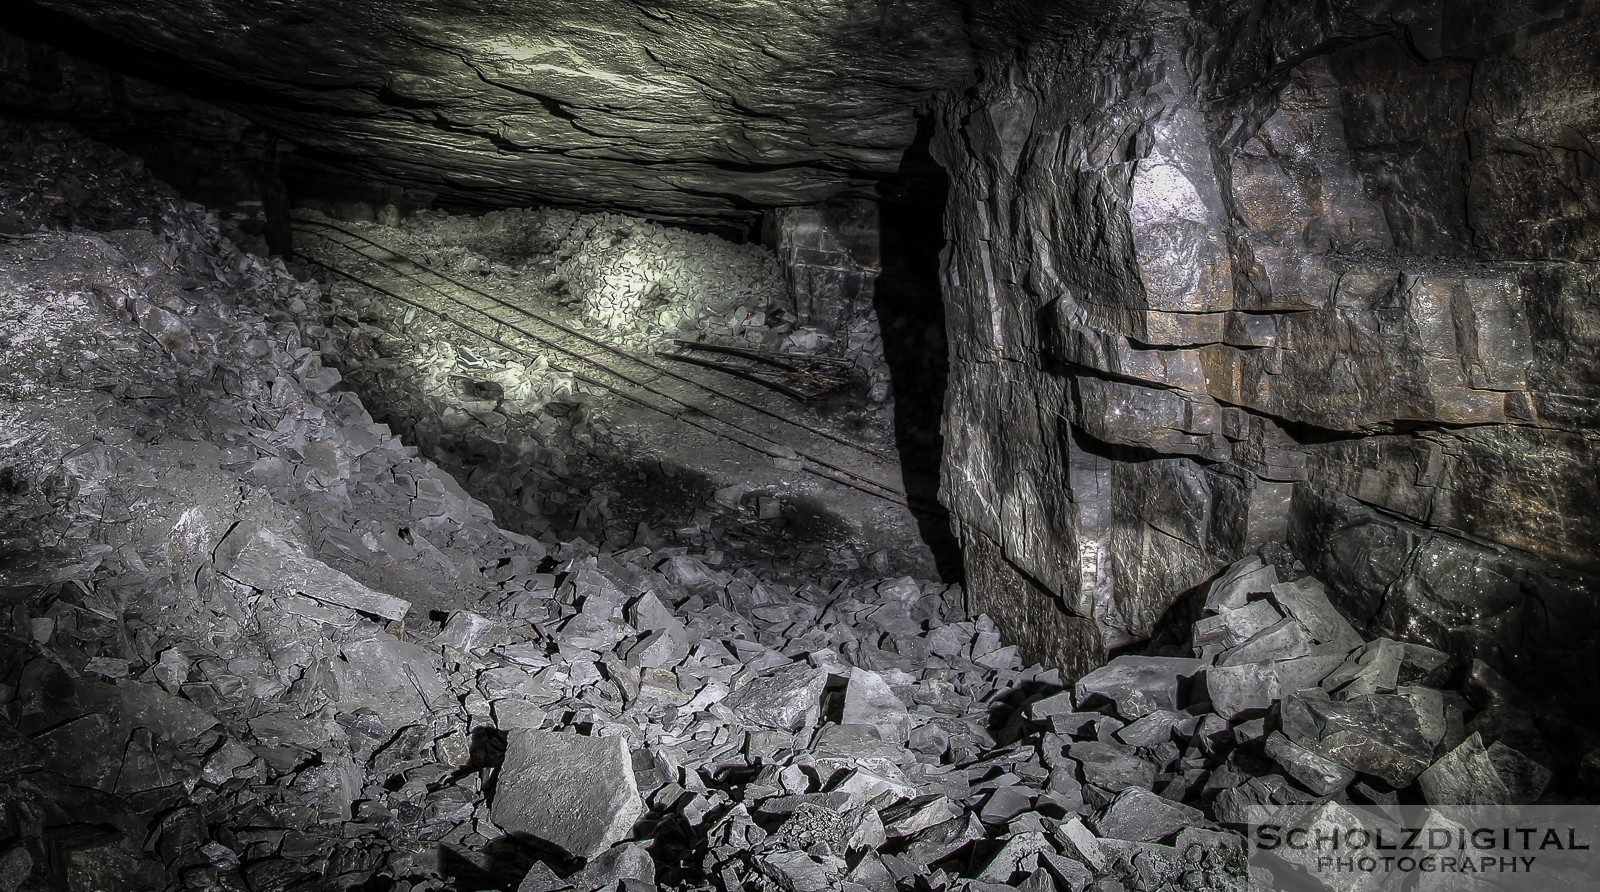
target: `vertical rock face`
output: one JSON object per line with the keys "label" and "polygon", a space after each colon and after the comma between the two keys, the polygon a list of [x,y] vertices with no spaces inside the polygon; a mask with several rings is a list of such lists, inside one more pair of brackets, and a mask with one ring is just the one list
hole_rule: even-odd
{"label": "vertical rock face", "polygon": [[942,100],[935,152],[951,173],[945,291],[953,354],[943,491],[959,526],[976,600],[1049,659],[1083,669],[1109,649],[1144,637],[1170,603],[1245,551],[1285,536],[1334,586],[1341,608],[1378,628],[1502,657],[1530,674],[1556,664],[1541,623],[1594,623],[1593,571],[1600,568],[1600,492],[1595,477],[1600,335],[1594,261],[1600,252],[1600,179],[1592,142],[1600,130],[1600,3],[1567,1],[1512,11],[1496,3],[1376,2],[1325,3],[1310,13],[1281,4],[1241,3],[1196,18],[1185,3],[1146,4],[1024,44],[1007,41],[1002,12],[980,34],[981,77],[975,89]]}
{"label": "vertical rock face", "polygon": [[765,215],[762,242],[772,247],[781,262],[789,289],[796,303],[797,322],[833,335],[846,331],[858,313],[870,312],[879,265],[879,217],[877,204],[861,200],[839,199],[818,205],[778,208]]}

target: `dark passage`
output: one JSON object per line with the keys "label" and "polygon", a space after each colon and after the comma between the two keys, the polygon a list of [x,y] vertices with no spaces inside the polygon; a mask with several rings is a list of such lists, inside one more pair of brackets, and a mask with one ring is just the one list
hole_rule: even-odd
{"label": "dark passage", "polygon": [[[940,428],[949,372],[944,306],[940,291],[939,264],[945,241],[943,218],[949,185],[947,175],[930,154],[934,120],[928,115],[920,118],[917,138],[906,151],[897,175],[881,183],[880,226],[880,255],[882,270],[873,298],[895,395],[894,429],[908,494],[930,507],[936,504],[944,443]],[[929,510],[918,515],[920,532],[934,553],[942,579],[958,582],[962,577],[961,554],[946,514]]]}

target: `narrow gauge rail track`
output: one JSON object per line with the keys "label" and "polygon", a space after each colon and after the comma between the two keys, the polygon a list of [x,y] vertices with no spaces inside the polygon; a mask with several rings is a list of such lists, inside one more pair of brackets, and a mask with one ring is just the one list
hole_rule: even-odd
{"label": "narrow gauge rail track", "polygon": [[[440,272],[367,236],[329,222],[299,218],[297,224],[335,232],[359,241],[418,272],[402,269],[391,260],[373,256],[365,250],[323,233],[313,233],[391,271],[398,272],[455,301],[460,299],[422,281],[423,277],[431,277],[449,286],[493,302],[497,306],[522,315],[567,337],[573,338],[657,375],[677,380],[714,398],[729,401],[752,411],[884,462],[898,461],[894,456],[865,446],[734,395],[710,387],[700,381],[648,360],[571,327],[545,315],[508,301],[479,287]],[[552,344],[564,352],[569,352],[568,348]],[[580,354],[580,358],[590,362],[588,357]]]}
{"label": "narrow gauge rail track", "polygon": [[[461,308],[491,321],[500,331],[543,347],[544,351],[517,345],[439,309],[320,258],[301,253],[301,257],[343,279],[411,306],[514,353],[536,358],[543,356],[551,366],[591,386],[767,458],[797,458],[806,472],[915,512],[942,514],[942,510],[908,498],[902,489],[795,446],[743,426],[703,406],[667,392],[645,380],[612,367],[559,340],[574,339],[641,368],[651,379],[669,378],[782,423],[851,450],[868,465],[894,461],[886,455],[710,387],[694,379],[662,367],[435,270],[359,233],[321,221],[296,219],[303,232],[397,278],[407,279],[435,294],[450,307]],[[552,350],[598,372],[601,378],[550,360]],[[337,232],[390,256],[381,258],[330,233]],[[628,390],[643,391],[678,407],[674,411]],[[460,291],[488,303],[481,305],[463,297]],[[712,422],[736,433],[719,430],[704,422]],[[601,377],[610,377],[623,383],[609,383]],[[422,271],[417,274],[399,264]],[[521,318],[505,319],[501,313]]]}

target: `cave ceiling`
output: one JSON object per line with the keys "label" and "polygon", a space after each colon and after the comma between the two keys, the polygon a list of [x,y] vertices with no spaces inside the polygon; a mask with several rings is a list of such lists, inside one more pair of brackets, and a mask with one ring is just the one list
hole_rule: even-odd
{"label": "cave ceiling", "polygon": [[152,77],[240,112],[287,140],[302,158],[438,195],[444,201],[482,205],[579,204],[691,221],[732,223],[764,207],[813,202],[893,174],[917,132],[917,111],[932,93],[968,80],[974,64],[961,8],[950,0],[819,0],[800,4],[783,0],[494,0],[409,0],[380,4],[342,0],[264,0],[250,4],[216,0],[41,0],[17,5],[11,28],[29,23],[62,45],[96,47],[97,61]]}

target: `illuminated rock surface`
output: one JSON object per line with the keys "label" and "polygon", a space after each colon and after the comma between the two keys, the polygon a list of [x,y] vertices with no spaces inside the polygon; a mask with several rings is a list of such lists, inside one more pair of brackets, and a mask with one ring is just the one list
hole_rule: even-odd
{"label": "illuminated rock surface", "polygon": [[[15,19],[31,36],[66,33],[55,13],[95,28],[99,60],[189,86],[299,147],[282,162],[305,196],[355,188],[349,170],[421,191],[339,206],[387,215],[424,194],[480,206],[552,202],[714,223],[747,233],[759,213],[803,321],[910,353],[949,352],[948,399],[916,362],[870,369],[874,398],[927,391],[944,410],[943,493],[960,533],[973,595],[1030,655],[1079,671],[1148,634],[1175,599],[1256,546],[1287,539],[1358,625],[1461,650],[1502,649],[1533,688],[1567,677],[1586,659],[1580,647],[1535,632],[1538,608],[1561,617],[1551,628],[1593,628],[1600,494],[1593,266],[1600,237],[1594,158],[1597,12],[1589,0],[1510,8],[1491,2],[1333,2],[1311,11],[1271,4],[989,4],[912,0],[877,5],[516,3],[481,9],[435,0],[391,14],[331,1],[284,7],[227,7],[190,0],[31,0]],[[158,93],[23,44],[6,44],[7,102],[32,111],[80,111],[260,143],[239,121],[198,109],[162,114]],[[945,339],[877,327],[862,306],[895,282],[877,268],[910,214],[931,215],[937,175],[899,179],[927,141],[951,182],[943,229],[924,232],[929,257],[950,238],[942,275]],[[629,244],[614,257],[579,258],[560,275],[644,274]],[[238,165],[269,202],[276,154],[250,148]],[[650,299],[619,285],[616,304],[589,308],[606,326]],[[915,315],[939,325],[929,286]],[[857,197],[818,204],[848,186]]]}
{"label": "illuminated rock surface", "polygon": [[1002,16],[979,43],[981,79],[970,92],[941,99],[933,152],[952,176],[945,224],[953,237],[943,277],[952,352],[943,492],[961,529],[974,598],[1034,656],[1086,671],[1117,647],[1148,637],[1173,601],[1264,542],[1288,541],[1357,624],[1443,648],[1498,652],[1529,689],[1577,695],[1579,712],[1594,708],[1595,666],[1570,629],[1595,627],[1600,511],[1594,408],[1600,406],[1594,264],[1600,257],[1600,199],[1592,151],[1572,141],[1600,131],[1597,7],[1582,1],[1512,9],[1496,3],[1333,3],[1316,6],[1223,3],[1196,15],[1180,4],[1139,5],[1115,30],[1062,27],[1051,40],[1012,39]]}
{"label": "illuminated rock surface", "polygon": [[433,0],[390,10],[333,0],[249,8],[187,0],[106,3],[46,0],[34,5],[93,27],[139,63],[152,61],[180,81],[272,128],[307,153],[470,205],[511,206],[551,203],[636,211],[654,216],[745,225],[762,206],[811,203],[893,171],[915,132],[914,108],[938,89],[962,83],[972,66],[958,7],[941,0],[906,0],[870,5],[834,0],[796,5],[776,0],[732,3],[541,0],[480,4]]}

